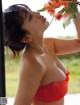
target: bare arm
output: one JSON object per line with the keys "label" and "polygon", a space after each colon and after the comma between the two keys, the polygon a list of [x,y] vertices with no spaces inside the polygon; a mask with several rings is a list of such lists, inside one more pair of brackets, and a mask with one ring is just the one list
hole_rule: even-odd
{"label": "bare arm", "polygon": [[[34,95],[35,95],[38,88],[40,84],[41,80],[43,76],[43,74],[40,66],[38,67],[34,66],[31,68],[32,65],[31,65],[28,67],[27,68],[25,64],[24,67],[22,67],[22,71],[20,74],[20,78],[17,92],[15,99],[14,105],[31,105]],[[23,69],[24,68],[25,66],[25,69]]]}
{"label": "bare arm", "polygon": [[[77,36],[79,37],[74,39],[45,38],[45,41],[44,41],[48,47],[48,48],[50,48],[50,49],[52,48],[52,49],[55,49],[50,51],[52,51],[51,53],[53,53],[53,51],[55,51],[55,52],[57,55],[64,55],[64,54],[74,53],[74,52],[80,51],[80,14],[78,10],[78,13],[77,13],[77,18],[74,20],[74,24],[77,32]],[[52,47],[50,48],[50,47]]]}
{"label": "bare arm", "polygon": [[[58,55],[64,55],[65,54],[73,53],[74,52],[80,51],[80,42],[79,39],[59,39],[59,38],[45,38],[44,43],[45,43],[45,45],[47,45],[48,48],[49,48],[49,51],[52,51],[50,52],[52,55],[53,51]],[[51,50],[50,50],[51,49]]]}
{"label": "bare arm", "polygon": [[74,23],[77,33],[77,38],[75,39],[66,39],[68,40],[64,39],[54,39],[53,41],[56,53],[57,54],[62,54],[71,53],[75,52],[80,51],[80,16],[79,9],[77,13],[77,17],[74,21]]}
{"label": "bare arm", "polygon": [[80,51],[80,43],[78,39],[53,39],[54,46],[56,54],[60,55],[72,53]]}
{"label": "bare arm", "polygon": [[74,21],[74,23],[77,33],[79,40],[80,38],[80,14],[79,9],[77,13],[77,17]]}

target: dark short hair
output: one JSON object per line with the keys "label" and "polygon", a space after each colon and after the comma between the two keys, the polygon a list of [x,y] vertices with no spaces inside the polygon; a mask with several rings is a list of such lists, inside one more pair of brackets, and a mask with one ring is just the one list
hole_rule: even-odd
{"label": "dark short hair", "polygon": [[30,33],[26,30],[22,29],[22,26],[24,22],[24,15],[27,16],[28,12],[28,10],[32,11],[31,10],[27,5],[21,4],[14,4],[16,5],[12,5],[5,10],[3,12],[3,29],[4,33],[3,31],[4,35],[4,45],[10,48],[15,56],[16,56],[17,53],[19,56],[19,52],[24,49],[25,46],[30,46],[26,44],[21,42],[21,40],[25,35],[26,33],[26,35]]}

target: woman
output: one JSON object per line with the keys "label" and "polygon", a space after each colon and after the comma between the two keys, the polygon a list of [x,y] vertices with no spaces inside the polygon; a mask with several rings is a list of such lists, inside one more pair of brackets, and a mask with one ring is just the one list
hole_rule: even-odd
{"label": "woman", "polygon": [[18,89],[16,95],[14,105],[32,105],[30,104],[37,105],[64,105],[64,97],[66,94],[68,90],[69,72],[67,69],[61,62],[57,57],[57,55],[61,55],[70,53],[78,51],[80,51],[80,29],[79,31],[80,23],[80,16],[79,12],[76,20],[75,18],[75,25],[77,32],[78,38],[74,39],[68,39],[70,40],[65,39],[47,38],[43,39],[43,35],[44,31],[48,28],[49,24],[49,22],[44,17],[40,15],[40,13],[32,11],[26,5],[20,4],[16,4],[18,5],[13,5],[6,9],[3,14],[4,16],[4,44],[10,48],[13,52],[15,56],[22,50],[24,50],[23,51],[20,62],[21,62],[21,67],[19,81]]}

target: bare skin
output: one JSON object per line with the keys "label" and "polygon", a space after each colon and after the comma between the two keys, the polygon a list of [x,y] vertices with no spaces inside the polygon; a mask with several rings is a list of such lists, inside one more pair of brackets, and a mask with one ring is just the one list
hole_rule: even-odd
{"label": "bare skin", "polygon": [[[69,40],[63,39],[47,38],[43,39],[43,33],[48,26],[48,22],[47,21],[43,21],[43,18],[39,16],[41,14],[32,12],[30,13],[33,17],[31,21],[29,21],[29,15],[28,17],[23,25],[24,30],[25,29],[28,29],[30,33],[32,34],[27,37],[24,37],[22,40],[23,43],[28,43],[30,44],[30,48],[28,49],[25,48],[25,49],[22,55],[21,59],[21,63],[20,78],[17,93],[15,98],[15,102],[14,105],[32,105],[30,104],[37,105],[64,105],[64,97],[61,99],[55,102],[46,103],[46,102],[39,101],[35,99],[34,98],[35,95],[40,85],[41,86],[48,84],[52,82],[59,82],[64,81],[66,77],[67,69],[57,57],[57,55],[62,55],[74,52],[80,51],[80,32],[78,29],[78,34],[79,38],[77,38]],[[77,23],[76,28],[80,26]],[[35,23],[35,28],[34,26]],[[27,25],[26,23],[27,21]]]}
{"label": "bare skin", "polygon": [[[48,84],[52,82],[60,82],[64,80],[65,80],[66,76],[65,75],[67,72],[67,70],[59,60],[56,56],[54,51],[52,56],[50,53],[52,53],[49,51],[51,50],[47,48],[50,46],[46,46],[46,50],[48,51],[43,51],[45,52],[41,54],[37,54],[33,55],[30,51],[29,53],[30,55],[30,59],[28,54],[27,56],[26,54],[27,57],[24,56],[24,57],[23,61],[25,58],[28,58],[27,61],[27,62],[30,61],[31,66],[32,64],[33,66],[35,61],[41,64],[39,65],[43,67],[41,68],[45,68],[43,70],[43,74],[44,76],[42,80],[41,81],[40,86],[42,86]],[[47,103],[36,100],[34,100],[34,104],[32,105],[47,105],[45,104],[52,105],[65,105],[63,104],[64,102],[64,98],[62,98],[62,99],[56,102],[50,102],[49,104]],[[40,66],[36,64],[35,66],[38,67],[36,66]],[[32,70],[33,68],[33,67],[32,65]],[[36,73],[35,71],[34,73]]]}

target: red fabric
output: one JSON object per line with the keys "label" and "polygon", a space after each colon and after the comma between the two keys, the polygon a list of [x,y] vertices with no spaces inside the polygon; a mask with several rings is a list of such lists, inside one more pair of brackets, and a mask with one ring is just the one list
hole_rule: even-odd
{"label": "red fabric", "polygon": [[69,76],[70,72],[69,71],[66,75],[66,79],[64,81],[57,83],[55,83],[53,82],[47,85],[39,87],[39,88],[34,98],[35,99],[40,101],[49,102],[53,102],[58,100],[64,97],[64,96],[67,92],[68,90],[68,86]]}

